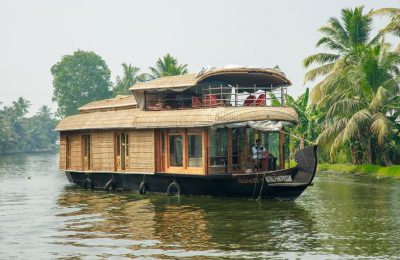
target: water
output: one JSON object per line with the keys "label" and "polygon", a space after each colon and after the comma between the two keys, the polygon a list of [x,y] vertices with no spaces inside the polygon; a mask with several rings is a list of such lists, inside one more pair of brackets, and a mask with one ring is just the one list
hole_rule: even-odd
{"label": "water", "polygon": [[304,258],[308,259],[379,258],[397,258],[400,253],[400,181],[344,176],[317,176],[313,185],[295,202],[260,201],[233,199],[217,199],[205,197],[184,197],[180,199],[154,195],[144,196],[128,193],[109,194],[104,192],[94,192],[82,190],[69,184],[64,174],[57,170],[58,154],[53,154],[0,156],[0,259],[81,259],[124,259],[132,258],[147,259],[194,258],[199,259],[217,258],[256,258],[289,259]]}

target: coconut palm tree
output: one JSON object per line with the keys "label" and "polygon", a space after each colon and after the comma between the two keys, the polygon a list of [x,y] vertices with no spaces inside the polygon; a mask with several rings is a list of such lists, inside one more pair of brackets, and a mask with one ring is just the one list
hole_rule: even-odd
{"label": "coconut palm tree", "polygon": [[[391,33],[396,36],[400,37],[400,9],[398,8],[380,8],[382,9],[375,10],[370,13],[370,16],[386,16],[391,18],[391,20],[387,26],[380,31],[381,34]],[[395,51],[400,52],[400,42],[395,49]]]}
{"label": "coconut palm tree", "polygon": [[400,53],[390,51],[390,44],[382,42],[373,46],[364,46],[357,63],[347,65],[333,81],[335,86],[334,97],[330,99],[331,103],[326,114],[326,128],[318,138],[318,144],[330,150],[331,158],[343,144],[349,146],[353,159],[353,163],[362,163],[363,159],[357,151],[368,154],[368,163],[375,163],[377,159],[383,159],[386,164],[390,164],[388,140],[400,133],[395,121],[399,114],[400,109],[398,84],[400,83]]}
{"label": "coconut palm tree", "polygon": [[138,75],[137,75],[140,70],[138,67],[135,67],[130,64],[122,63],[123,70],[123,74],[122,78],[119,76],[117,76],[116,81],[115,87],[113,89],[113,94],[114,96],[121,95],[126,95],[130,93],[128,89],[138,81]]}
{"label": "coconut palm tree", "polygon": [[169,54],[167,54],[161,59],[160,57],[158,60],[155,67],[149,67],[151,73],[150,73],[153,78],[158,78],[167,76],[180,75],[187,74],[187,64],[178,64],[178,60]]}
{"label": "coconut palm tree", "polygon": [[370,39],[372,19],[371,17],[363,13],[363,6],[352,9],[342,9],[340,19],[333,17],[328,20],[328,24],[318,29],[324,35],[316,44],[317,47],[323,47],[329,50],[329,52],[321,52],[307,57],[303,62],[306,69],[314,65],[318,66],[309,70],[305,75],[305,83],[314,80],[318,77],[322,76],[323,78],[313,89],[311,93],[311,101],[316,104],[320,104],[324,103],[326,96],[330,93],[329,83],[332,79],[340,75],[347,65],[357,62],[362,47],[370,45],[376,42],[379,38],[379,36]]}

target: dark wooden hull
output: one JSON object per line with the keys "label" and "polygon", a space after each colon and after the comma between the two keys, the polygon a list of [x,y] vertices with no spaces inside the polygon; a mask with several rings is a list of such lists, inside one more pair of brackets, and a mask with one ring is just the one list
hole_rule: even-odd
{"label": "dark wooden hull", "polygon": [[70,182],[89,189],[102,189],[111,188],[111,183],[117,190],[140,191],[145,186],[147,192],[152,193],[159,193],[166,194],[171,183],[176,183],[179,187],[181,195],[200,195],[224,197],[258,198],[265,199],[294,200],[310,185],[314,177],[316,169],[316,146],[311,146],[303,149],[296,153],[294,157],[297,162],[297,166],[289,169],[271,172],[244,174],[230,174],[201,176],[191,175],[163,173],[148,174],[138,173],[117,173],[97,172],[93,173],[87,172],[67,171],[66,173]]}

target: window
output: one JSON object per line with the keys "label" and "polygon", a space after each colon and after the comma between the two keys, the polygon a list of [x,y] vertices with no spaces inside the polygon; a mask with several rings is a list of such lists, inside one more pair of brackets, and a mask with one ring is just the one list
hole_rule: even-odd
{"label": "window", "polygon": [[183,136],[183,131],[181,130],[170,130],[169,135],[169,166],[172,167],[183,167],[183,141],[184,143]]}
{"label": "window", "polygon": [[91,139],[90,135],[84,135],[82,136],[83,154],[83,170],[90,170],[91,168]]}
{"label": "window", "polygon": [[187,137],[188,157],[188,167],[202,167],[202,139],[201,130],[197,131],[192,131],[188,130],[191,132],[188,132]]}
{"label": "window", "polygon": [[168,145],[167,149],[168,153],[167,157],[168,167],[178,167],[186,169],[187,168],[198,168],[196,169],[191,169],[199,172],[199,168],[203,168],[203,148],[202,129],[170,129],[167,135]]}
{"label": "window", "polygon": [[126,133],[116,133],[116,165],[117,171],[123,171],[129,168],[129,135]]}
{"label": "window", "polygon": [[66,136],[66,169],[70,169],[71,167],[71,138],[68,136]]}
{"label": "window", "polygon": [[270,169],[279,169],[280,157],[280,136],[279,132],[270,132],[268,135],[268,152],[272,154],[273,157],[277,158],[276,160],[276,164]]}
{"label": "window", "polygon": [[245,128],[234,128],[233,127],[231,137],[232,135],[232,164],[234,167],[234,169],[240,169],[244,162],[244,158],[245,140]]}
{"label": "window", "polygon": [[221,165],[222,166],[227,165],[228,161],[227,162],[228,150],[228,140],[227,129],[225,128],[220,128],[216,129],[211,129],[210,138],[210,162],[211,166]]}

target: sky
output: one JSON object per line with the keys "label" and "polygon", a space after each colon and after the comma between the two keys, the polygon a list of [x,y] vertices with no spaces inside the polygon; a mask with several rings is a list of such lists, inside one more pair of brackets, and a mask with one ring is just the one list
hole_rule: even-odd
{"label": "sky", "polygon": [[[325,24],[330,17],[339,17],[341,9],[364,5],[366,10],[388,7],[400,7],[400,0],[370,0],[358,1],[332,0],[328,1],[314,0],[266,0],[262,1],[252,0],[203,0],[199,1],[181,0],[146,0],[141,1],[123,0],[24,0],[0,0],[0,102],[8,106],[21,95],[31,101],[30,115],[35,114],[40,106],[49,105],[55,113],[57,105],[51,101],[53,88],[50,67],[61,60],[62,56],[72,54],[75,50],[94,51],[105,60],[112,73],[112,81],[122,73],[121,63],[130,63],[145,72],[161,57],[168,53],[178,58],[179,63],[188,64],[189,72],[196,72],[204,66],[222,66],[230,64],[270,67],[277,65],[284,71],[293,84],[289,89],[289,95],[298,96],[314,84],[303,85],[304,69],[301,62],[304,58],[321,50],[314,45],[321,36],[317,29]],[[377,18],[374,28],[382,28],[388,21],[384,18]]]}

